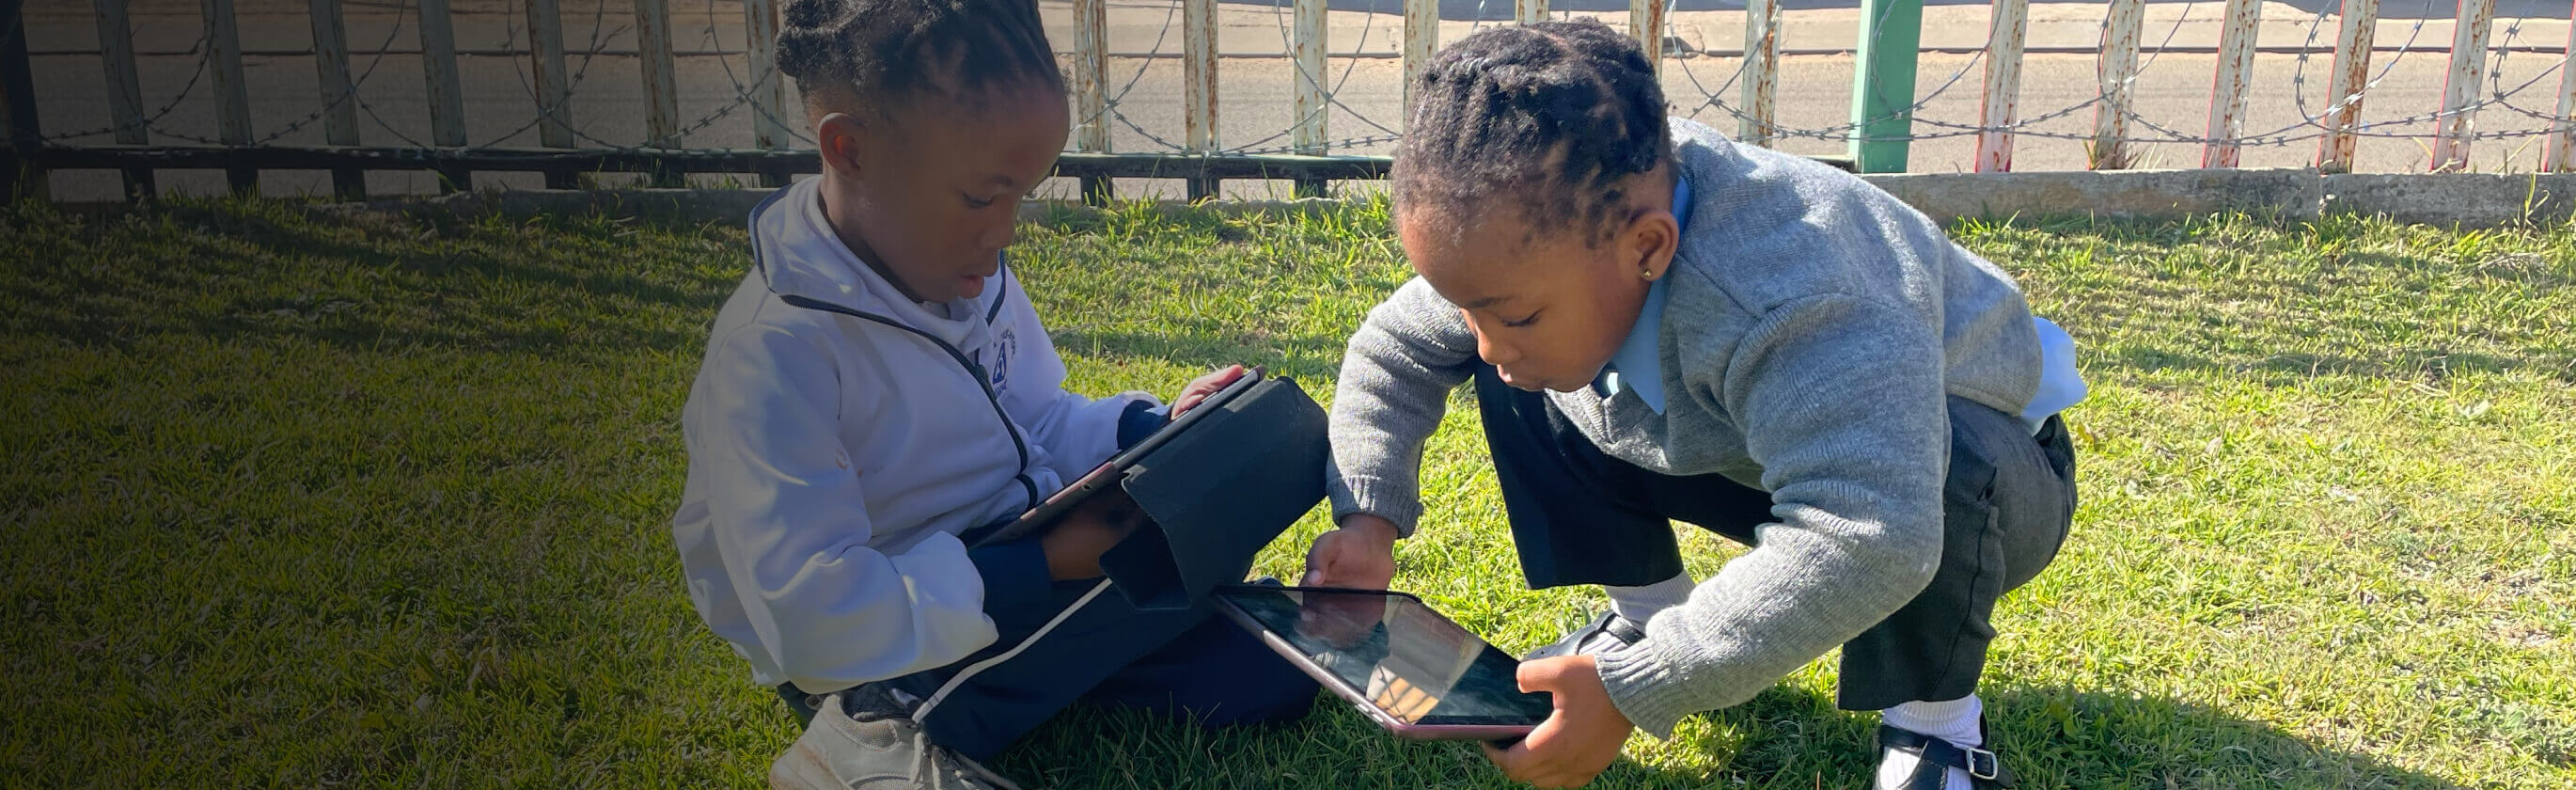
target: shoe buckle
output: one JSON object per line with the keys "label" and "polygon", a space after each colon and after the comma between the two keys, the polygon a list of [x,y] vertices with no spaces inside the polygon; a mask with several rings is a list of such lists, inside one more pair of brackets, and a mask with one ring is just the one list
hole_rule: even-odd
{"label": "shoe buckle", "polygon": [[1965,768],[1972,778],[1983,780],[1995,780],[2000,773],[1999,760],[1994,752],[1981,748],[1970,747],[1963,749],[1967,764]]}

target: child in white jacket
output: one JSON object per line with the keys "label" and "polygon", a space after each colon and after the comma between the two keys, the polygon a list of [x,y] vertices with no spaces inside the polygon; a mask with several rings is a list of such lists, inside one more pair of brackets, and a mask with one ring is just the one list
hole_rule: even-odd
{"label": "child in white jacket", "polygon": [[[691,466],[674,527],[692,601],[707,623],[812,725],[772,772],[780,786],[853,786],[888,777],[937,786],[978,786],[991,777],[976,765],[1080,697],[1180,711],[1210,725],[1302,714],[1315,685],[1241,632],[1198,612],[1136,612],[1119,596],[1091,596],[1099,555],[1125,534],[1106,518],[1074,517],[1038,538],[969,549],[979,530],[1006,522],[1164,421],[1164,410],[1142,392],[1094,400],[1061,389],[1066,372],[1018,279],[1003,263],[1021,196],[1048,175],[1069,127],[1061,80],[1030,0],[796,0],[778,44],[780,71],[798,80],[825,172],[779,191],[752,213],[754,268],[718,315],[683,420]],[[1233,366],[1194,382],[1174,406],[1185,408],[1243,372]],[[912,711],[946,686],[935,713],[913,722]],[[1001,657],[952,685],[964,665]]]}

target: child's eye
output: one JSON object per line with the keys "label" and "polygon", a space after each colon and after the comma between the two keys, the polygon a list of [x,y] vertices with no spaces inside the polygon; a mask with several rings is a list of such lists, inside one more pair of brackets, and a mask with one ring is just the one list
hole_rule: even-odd
{"label": "child's eye", "polygon": [[1503,322],[1503,326],[1515,328],[1528,326],[1534,323],[1537,319],[1539,312],[1535,311],[1528,316],[1517,320],[1507,320]]}
{"label": "child's eye", "polygon": [[995,201],[991,199],[979,199],[969,195],[965,195],[961,194],[967,205],[971,208],[979,209],[988,207],[994,204]]}

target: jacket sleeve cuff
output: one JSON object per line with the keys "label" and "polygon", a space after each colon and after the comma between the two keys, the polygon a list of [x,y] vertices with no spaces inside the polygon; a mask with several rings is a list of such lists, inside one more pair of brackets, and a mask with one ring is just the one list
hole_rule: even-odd
{"label": "jacket sleeve cuff", "polygon": [[1136,400],[1128,403],[1121,413],[1116,430],[1115,444],[1122,451],[1132,447],[1169,423],[1169,408],[1157,405],[1150,400]]}
{"label": "jacket sleeve cuff", "polygon": [[1418,492],[1408,485],[1371,477],[1344,477],[1328,473],[1327,488],[1332,507],[1331,516],[1337,525],[1343,517],[1358,513],[1365,513],[1385,518],[1396,526],[1399,538],[1408,538],[1415,532],[1422,510]]}
{"label": "jacket sleeve cuff", "polygon": [[968,558],[983,579],[984,608],[987,612],[1044,602],[1050,598],[1052,583],[1043,548],[1034,538],[973,548],[968,551]]}
{"label": "jacket sleeve cuff", "polygon": [[1595,656],[1596,666],[1613,705],[1638,728],[1660,739],[1669,739],[1680,718],[1696,712],[1676,691],[1681,679],[1676,670],[1680,657],[1652,649],[1656,646],[1650,641],[1626,650],[1606,652]]}

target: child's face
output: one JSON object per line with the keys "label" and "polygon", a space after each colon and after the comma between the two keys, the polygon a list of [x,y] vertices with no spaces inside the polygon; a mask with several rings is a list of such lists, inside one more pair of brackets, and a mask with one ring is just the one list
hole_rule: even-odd
{"label": "child's face", "polygon": [[836,229],[853,250],[891,274],[911,298],[932,303],[979,296],[999,267],[999,253],[1012,242],[1020,199],[1051,171],[1070,129],[1065,101],[1058,92],[1033,87],[992,91],[974,103],[943,96],[919,96],[897,121],[879,116],[862,123],[838,113],[819,122],[828,175],[826,206]]}
{"label": "child's face", "polygon": [[1496,368],[1504,383],[1523,390],[1575,391],[1592,383],[1634,326],[1652,278],[1664,275],[1676,245],[1677,228],[1667,207],[1643,212],[1607,240],[1587,247],[1580,228],[1535,231],[1515,210],[1490,211],[1458,233],[1441,217],[1399,213],[1398,235],[1415,270],[1443,297],[1459,307],[1477,340],[1479,357]]}

